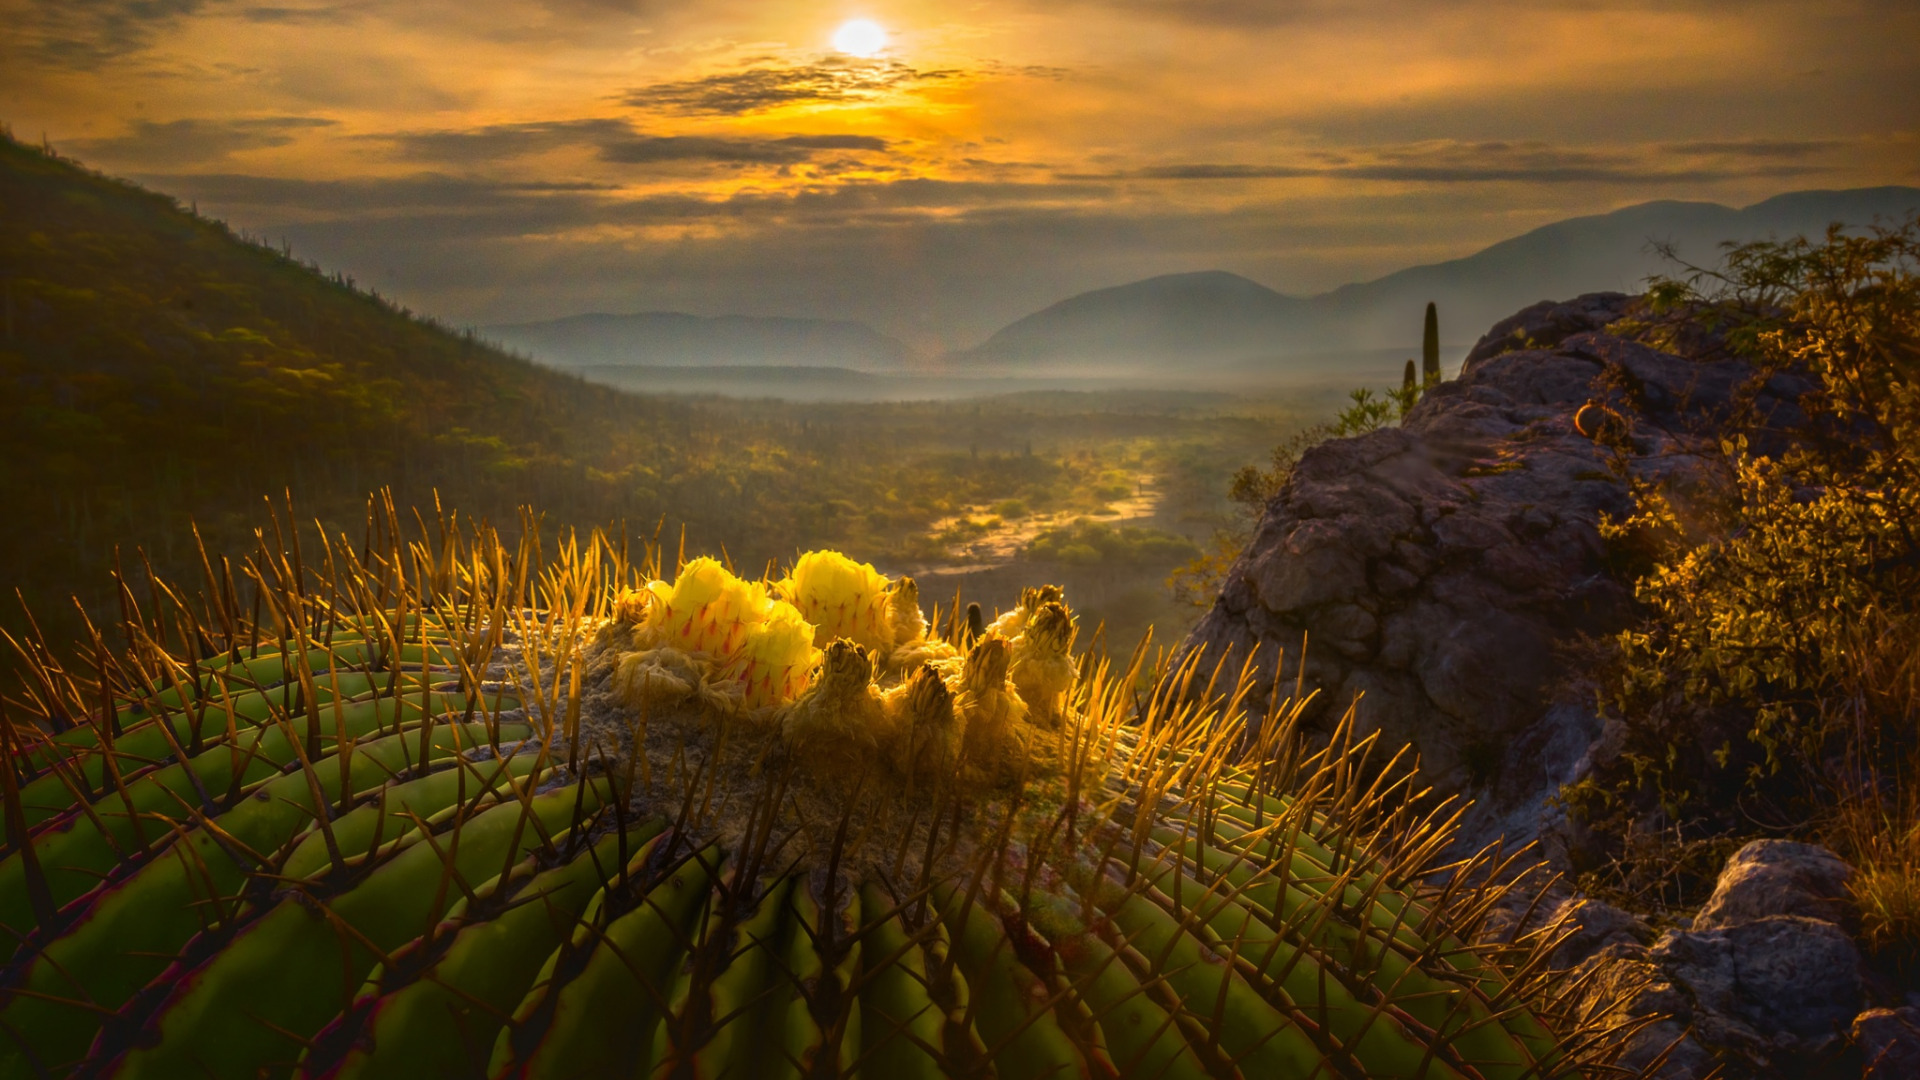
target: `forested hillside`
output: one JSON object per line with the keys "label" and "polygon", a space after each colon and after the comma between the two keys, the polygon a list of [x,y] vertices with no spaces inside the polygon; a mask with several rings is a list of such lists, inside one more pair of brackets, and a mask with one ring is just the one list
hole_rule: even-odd
{"label": "forested hillside", "polygon": [[390,483],[409,502],[437,486],[456,505],[511,518],[514,503],[535,488],[559,515],[592,519],[632,507],[637,463],[672,461],[693,450],[668,408],[557,376],[410,314],[185,210],[170,199],[89,172],[8,139],[0,145],[0,267],[4,267],[5,322],[0,361],[7,393],[0,395],[0,489],[15,523],[0,533],[0,564],[38,612],[48,612],[80,581],[100,578],[117,545],[144,544],[158,562],[179,563],[190,510],[213,545],[236,541],[258,516],[260,497],[292,487],[305,514],[354,516],[369,489]]}

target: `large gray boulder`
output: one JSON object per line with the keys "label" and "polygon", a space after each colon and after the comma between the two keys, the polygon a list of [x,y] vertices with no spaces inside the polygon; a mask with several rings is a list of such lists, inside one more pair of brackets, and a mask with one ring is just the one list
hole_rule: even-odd
{"label": "large gray boulder", "polygon": [[1649,958],[1690,994],[1697,1038],[1713,1046],[1765,1046],[1777,1050],[1820,1051],[1840,1042],[1863,1005],[1860,953],[1850,936],[1831,922],[1790,915],[1776,915],[1708,931],[1669,931],[1649,950]]}
{"label": "large gray boulder", "polygon": [[1577,971],[1589,1000],[1609,1005],[1610,1020],[1646,1022],[1629,1039],[1622,1063],[1637,1068],[1665,1058],[1655,1075],[1662,1080],[1702,1080],[1711,1074],[1734,1080],[1793,1080],[1829,1067],[1844,1055],[1850,1029],[1864,1002],[1860,958],[1852,939],[1831,923],[1793,916],[1776,916],[1725,929],[1700,932],[1670,931],[1651,947],[1617,942],[1592,955]]}
{"label": "large gray boulder", "polygon": [[[1305,453],[1186,644],[1237,664],[1252,651],[1266,690],[1276,673],[1289,685],[1297,672],[1305,632],[1305,684],[1319,692],[1317,717],[1322,724],[1361,693],[1360,728],[1381,730],[1388,744],[1414,743],[1428,784],[1478,798],[1467,841],[1529,839],[1549,823],[1542,803],[1604,752],[1606,733],[1587,693],[1568,685],[1560,649],[1584,635],[1609,635],[1627,624],[1633,611],[1630,584],[1611,573],[1599,521],[1629,512],[1634,481],[1663,481],[1679,491],[1715,480],[1715,448],[1751,369],[1739,361],[1696,362],[1600,332],[1573,332],[1550,349],[1517,349],[1485,356],[1459,379],[1430,390],[1399,427],[1322,444]],[[1755,396],[1755,414],[1792,422],[1804,383],[1778,375]],[[1588,413],[1590,436],[1575,428],[1575,413],[1594,400],[1614,411]]]}

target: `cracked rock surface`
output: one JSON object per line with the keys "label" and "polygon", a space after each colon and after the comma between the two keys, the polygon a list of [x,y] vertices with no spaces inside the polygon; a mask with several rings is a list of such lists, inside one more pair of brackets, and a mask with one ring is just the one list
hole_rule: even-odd
{"label": "cracked rock surface", "polygon": [[[1543,800],[1583,773],[1607,735],[1588,694],[1568,692],[1559,648],[1582,635],[1608,635],[1626,626],[1631,614],[1631,585],[1610,573],[1599,521],[1631,510],[1631,480],[1664,481],[1678,491],[1715,480],[1711,456],[1752,368],[1734,359],[1699,363],[1595,330],[1577,330],[1547,348],[1485,349],[1463,376],[1429,391],[1400,426],[1319,445],[1304,454],[1284,488],[1267,506],[1248,548],[1229,571],[1220,596],[1186,641],[1236,665],[1252,650],[1268,686],[1277,672],[1289,685],[1298,672],[1301,635],[1309,635],[1304,674],[1324,723],[1361,693],[1360,730],[1381,729],[1387,745],[1415,744],[1427,783],[1477,798],[1463,842],[1530,840],[1551,822]],[[1625,311],[1626,298],[1613,294],[1572,300],[1569,312],[1522,312],[1541,326],[1593,326]],[[1755,393],[1754,412],[1779,424],[1793,423],[1804,383],[1778,375]],[[1575,428],[1575,414],[1593,400],[1619,416],[1621,431],[1599,442]]]}

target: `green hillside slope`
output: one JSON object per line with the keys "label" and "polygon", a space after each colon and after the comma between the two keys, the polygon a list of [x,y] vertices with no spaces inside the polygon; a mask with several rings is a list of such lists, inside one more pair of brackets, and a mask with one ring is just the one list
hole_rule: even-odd
{"label": "green hillside slope", "polygon": [[684,455],[668,405],[587,386],[443,329],[181,209],[173,200],[96,174],[11,140],[0,141],[0,288],[5,290],[0,332],[0,494],[13,522],[0,532],[0,565],[39,612],[50,611],[82,579],[111,564],[114,545],[144,545],[157,560],[178,563],[190,513],[213,543],[236,540],[264,494],[292,487],[307,514],[355,516],[368,491],[386,483],[411,502],[437,486],[454,505],[507,517],[534,490],[560,516],[597,520],[636,509],[634,469],[673,463]]}

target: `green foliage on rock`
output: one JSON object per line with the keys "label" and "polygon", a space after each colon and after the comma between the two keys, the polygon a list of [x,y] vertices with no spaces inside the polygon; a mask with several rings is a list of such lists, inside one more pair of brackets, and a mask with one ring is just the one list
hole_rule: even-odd
{"label": "green foliage on rock", "polygon": [[1636,513],[1609,528],[1615,546],[1639,567],[1638,594],[1649,618],[1620,637],[1604,690],[1607,705],[1627,726],[1620,765],[1570,792],[1574,807],[1617,836],[1650,810],[1685,835],[1699,837],[1824,829],[1840,808],[1891,793],[1911,770],[1919,695],[1903,673],[1920,638],[1920,354],[1920,222],[1733,248],[1721,268],[1654,283],[1650,315],[1630,329],[1677,350],[1714,338],[1756,366],[1756,385],[1786,371],[1810,378],[1806,424],[1791,432],[1785,452],[1764,456],[1737,433],[1722,445],[1723,482],[1694,491],[1643,490]]}

